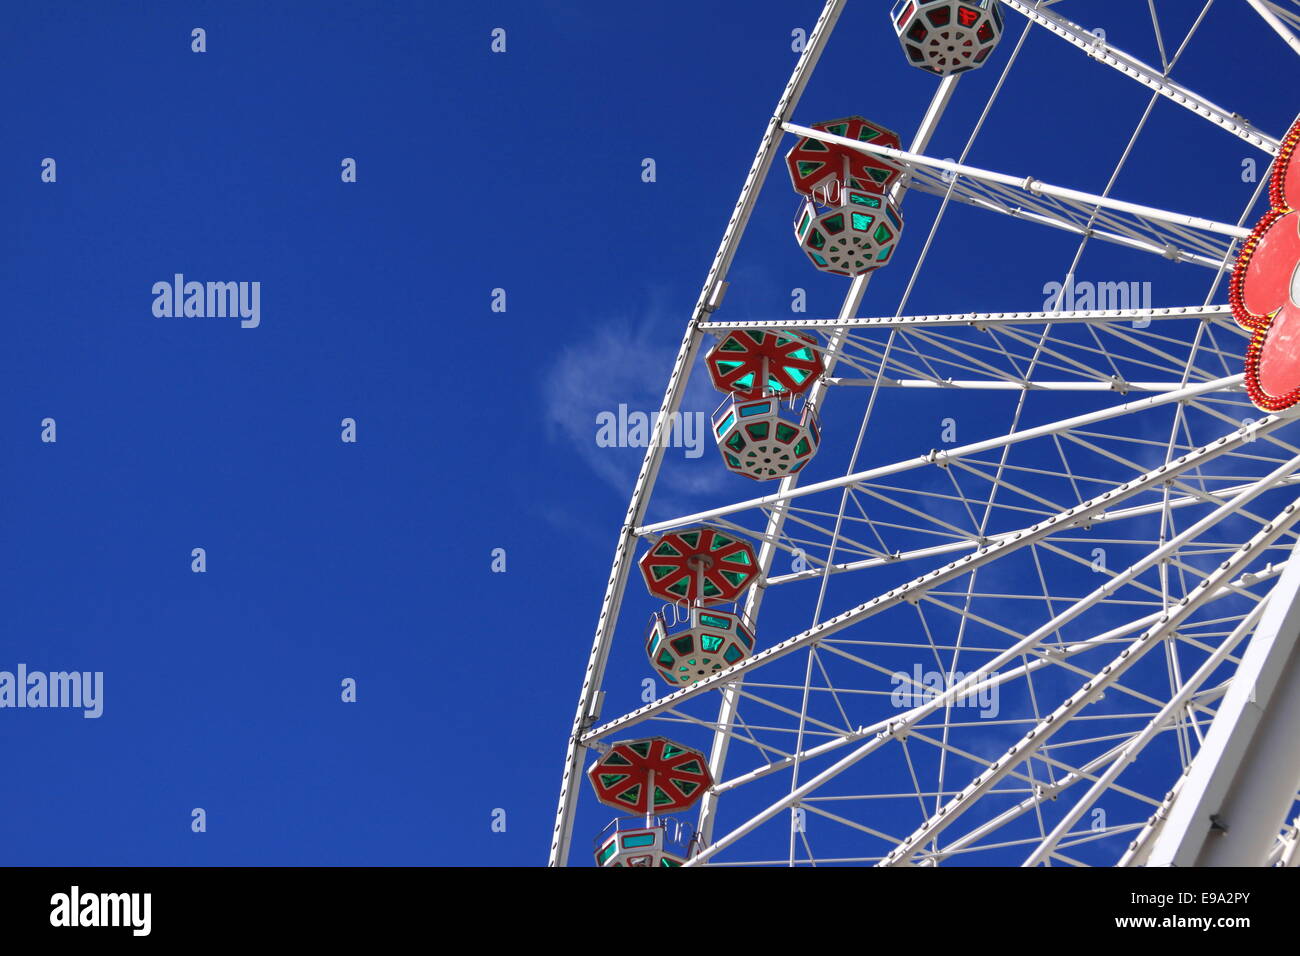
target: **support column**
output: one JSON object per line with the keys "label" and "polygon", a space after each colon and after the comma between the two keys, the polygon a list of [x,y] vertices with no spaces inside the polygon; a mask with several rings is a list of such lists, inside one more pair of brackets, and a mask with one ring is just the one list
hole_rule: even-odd
{"label": "support column", "polygon": [[1268,598],[1268,604],[1202,746],[1190,768],[1152,850],[1147,866],[1262,866],[1288,817],[1300,783],[1300,608],[1300,545],[1296,548]]}

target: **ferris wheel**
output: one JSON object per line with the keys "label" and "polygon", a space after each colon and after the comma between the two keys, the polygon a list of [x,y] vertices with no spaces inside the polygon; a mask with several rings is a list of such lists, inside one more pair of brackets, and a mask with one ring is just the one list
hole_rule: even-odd
{"label": "ferris wheel", "polygon": [[[1065,18],[1046,0],[900,0],[877,15],[908,63],[937,77],[932,101],[907,141],[849,100],[836,118],[800,117],[798,103],[846,4],[827,1],[768,124],[682,340],[616,547],[566,755],[550,863],[609,866],[792,865],[1300,865],[1300,558],[1300,427],[1300,280],[1300,122],[1273,136],[1171,78],[1212,0],[1184,36],[1166,36],[1151,6],[1161,65],[1148,64]],[[1061,53],[1128,77],[1141,100],[1173,102],[1202,120],[1208,135],[1237,137],[1265,169],[1238,220],[1225,223],[1111,194],[1119,166],[1101,194],[926,153],[960,78],[971,69],[1001,70],[996,97],[1032,31],[1051,34]],[[1205,292],[1197,301],[1072,309],[1068,275],[1050,308],[926,315],[863,309],[867,284],[879,269],[912,270],[910,292],[947,210],[961,207],[1078,237],[1074,265],[1093,242],[1119,247],[1139,271],[1154,256],[1196,274]],[[730,320],[721,306],[729,270],[761,190],[788,188],[768,171],[782,157],[797,207],[787,236],[759,236],[848,284],[837,316]],[[660,521],[646,518],[688,377],[702,368],[722,400],[711,420],[718,468],[745,477],[747,493]],[[936,389],[972,410],[996,393],[1000,418],[979,411],[978,435],[937,448],[928,434],[870,441],[881,420]],[[1300,6],[1275,0],[1241,0],[1232,6],[1300,54]],[[637,659],[655,680],[654,694],[606,681],[611,662]],[[910,194],[938,197],[933,226],[904,231]],[[831,434],[853,452],[830,462]],[[619,815],[603,830],[579,821]]]}

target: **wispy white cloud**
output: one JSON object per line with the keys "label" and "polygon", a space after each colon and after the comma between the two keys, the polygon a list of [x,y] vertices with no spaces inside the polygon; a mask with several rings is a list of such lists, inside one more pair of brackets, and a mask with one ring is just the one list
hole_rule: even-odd
{"label": "wispy white cloud", "polygon": [[[544,381],[545,419],[550,437],[571,447],[593,472],[622,496],[630,496],[644,456],[644,448],[602,447],[597,443],[598,417],[601,413],[617,413],[621,404],[629,411],[653,415],[659,409],[683,328],[682,319],[665,309],[650,307],[640,319],[622,318],[609,321],[593,334],[564,348],[554,360]],[[701,362],[696,362],[681,405],[683,413],[703,413],[704,429],[691,435],[702,447],[702,454],[685,447],[668,447],[656,487],[656,510],[684,508],[719,494],[734,478],[723,466],[708,430],[707,418],[723,397],[712,388]]]}

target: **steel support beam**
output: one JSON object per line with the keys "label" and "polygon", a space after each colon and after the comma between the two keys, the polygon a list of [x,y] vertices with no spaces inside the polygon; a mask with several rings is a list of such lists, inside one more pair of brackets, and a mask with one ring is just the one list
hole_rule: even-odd
{"label": "steel support beam", "polygon": [[914,152],[866,143],[787,122],[783,128],[799,136],[834,144],[869,154],[899,161],[905,164],[969,177],[973,180],[1015,188],[1036,196],[1042,195],[1132,215],[1148,220],[1240,239],[1248,237],[1252,230],[1203,218],[1142,205],[1043,182],[1031,176],[1015,176],[927,156]]}
{"label": "steel support beam", "polygon": [[711,320],[700,325],[701,330],[713,332],[749,329],[759,330],[838,328],[926,328],[947,326],[972,327],[982,330],[1008,325],[1024,325],[1074,323],[1083,324],[1105,324],[1157,320],[1194,319],[1231,319],[1231,307],[1227,305],[1207,305],[1198,307],[1113,310],[1079,310],[1052,312],[1000,312],[878,317],[827,318],[816,319],[787,318],[772,320]]}
{"label": "steel support beam", "polygon": [[1259,15],[1295,53],[1300,53],[1300,40],[1277,15],[1272,4],[1264,0],[1246,0]]}
{"label": "steel support beam", "polygon": [[656,534],[682,526],[708,521],[729,514],[772,506],[782,501],[855,484],[929,465],[942,465],[946,462],[982,453],[1009,445],[1090,425],[1113,418],[1169,404],[1187,401],[1208,393],[1238,389],[1245,375],[1237,374],[1212,381],[1188,386],[1177,391],[1161,393],[1094,412],[1023,430],[1009,435],[948,450],[936,450],[929,454],[784,491],[636,528],[636,535]]}
{"label": "steel support beam", "polygon": [[1294,552],[1270,594],[1267,607],[1207,735],[1169,812],[1148,860],[1148,866],[1263,866],[1290,815],[1300,781],[1300,641],[1300,549]]}
{"label": "steel support beam", "polygon": [[[1118,486],[1027,529],[1024,534],[992,543],[810,628],[689,687],[683,688],[593,730],[583,738],[587,743],[670,710],[688,698],[708,692],[755,668],[893,607],[901,605],[936,586],[955,579],[1014,550],[1042,540],[1065,529],[1088,523],[1093,517],[1115,503],[1163,483],[1251,440],[1253,426],[1244,426],[1234,432]],[[1089,598],[1078,602],[1060,616],[1064,620],[1081,613],[1147,567],[1147,562],[1170,554],[1205,527],[1240,508],[1257,493],[1258,481],[1141,561],[1113,577]],[[1018,644],[1009,653],[1016,657],[1037,643],[1038,637],[1023,648]],[[943,704],[947,694],[935,699]]]}
{"label": "steel support beam", "polygon": [[[710,753],[710,769],[714,779],[720,779],[724,769],[740,700],[740,680],[722,687],[718,723]],[[848,335],[846,324],[859,308],[872,274],[868,273],[854,278],[841,307],[838,327],[831,332],[827,346],[822,352],[828,373],[833,370]],[[925,149],[958,83],[959,75],[942,80],[914,136],[911,148],[915,150]],[[765,581],[778,549],[777,543],[783,531],[789,508],[787,501],[770,512],[758,558],[761,581]],[[703,846],[710,842],[717,817],[719,794],[709,790],[702,799],[697,829]],[[745,615],[756,627],[766,589],[765,583],[750,590],[746,598]],[[822,408],[830,382],[822,377],[810,390],[808,404],[815,408]],[[797,487],[799,475],[784,477],[778,487],[782,493]],[[891,190],[891,200],[901,205],[906,184],[904,179]]]}
{"label": "steel support beam", "polygon": [[1088,32],[1079,26],[1045,9],[1045,5],[1017,0],[1002,0],[1003,7],[1011,9],[1062,38],[1094,59],[1127,75],[1168,99],[1221,127],[1246,142],[1274,155],[1279,147],[1279,140],[1260,131],[1239,115],[1220,107],[1170,79],[1161,72],[1108,43],[1099,36]]}
{"label": "steel support beam", "polygon": [[[1027,663],[1001,671],[987,679],[988,685],[997,686],[1022,678],[1047,666],[1093,650],[1103,644],[1112,643],[1117,639],[1150,626],[1158,621],[1161,612],[1155,612],[1118,627],[1062,648],[1039,649],[1029,651],[1037,657]],[[807,761],[888,729],[889,721],[881,720],[806,749],[800,756]],[[715,784],[715,788],[723,792],[736,788],[785,769],[793,763],[794,755],[774,761],[738,776]],[[1212,601],[1240,593],[1240,588],[1277,576],[1278,570],[1274,569],[1260,574],[1248,572],[1233,582],[1223,585],[1212,595]],[[958,843],[966,842],[964,837]]]}
{"label": "steel support beam", "polygon": [[[1300,512],[1293,503],[1275,523],[1262,530],[1227,562],[1204,579],[1182,603],[1169,611],[1165,621],[1148,631],[1097,677],[1087,682],[1027,736],[1027,740],[1004,755],[882,861],[882,866],[905,862],[910,853],[940,831],[1014,767],[1103,689],[1115,680],[1145,652],[1203,602],[1243,564],[1300,519]],[[996,670],[1033,647],[1065,621],[1098,602],[1106,594],[1174,551],[1206,526],[1239,509],[1277,480],[1279,469],[1242,494],[1114,578],[1021,641],[920,706],[915,707],[892,723],[888,732],[879,733],[812,780],[758,814],[695,857],[688,865],[703,863],[788,806],[793,805],[848,768],[895,739],[906,735],[914,724],[965,693]],[[1295,468],[1294,460],[1285,467]]]}
{"label": "steel support beam", "polygon": [[[836,574],[868,569],[908,561],[922,560],[963,551],[973,550],[981,546],[981,539],[970,538],[965,540],[836,564],[826,571],[824,565],[769,578],[766,583],[769,587],[820,576],[825,573]],[[1240,492],[1248,486],[1248,482],[1216,489],[1212,495],[1205,493],[1190,495],[1099,513],[1090,518],[1088,524],[1090,528],[1154,513],[1167,509],[1171,512],[1186,507],[1224,499]],[[1009,539],[1027,532],[1027,527],[986,535],[983,544]],[[1278,483],[1280,486],[1290,485],[1300,480],[1299,475]]]}
{"label": "steel support beam", "polygon": [[843,9],[846,0],[827,1],[769,121],[682,340],[619,536],[569,740],[548,865],[566,865],[586,748],[582,735],[599,717],[604,672],[636,544],[635,527],[641,522],[664,455],[666,430],[678,410],[702,335],[698,327],[718,305],[725,286],[725,279],[779,145],[785,120],[791,115]]}
{"label": "steel support beam", "polygon": [[1200,687],[1231,654],[1257,624],[1267,605],[1267,595],[1238,625],[1230,636],[1224,640],[1137,735],[1123,746],[1081,799],[1076,802],[1026,860],[1023,866],[1036,866],[1049,862],[1055,848],[1071,829],[1158,734],[1172,726],[1179,712],[1187,707]]}
{"label": "steel support beam", "polygon": [[[1183,382],[1151,382],[1111,380],[1054,380],[1048,381],[981,379],[898,379],[881,377],[879,386],[893,388],[1025,391],[1099,391],[1125,394],[1129,392],[1149,392],[1158,393],[1182,390],[1185,386]],[[856,387],[869,387],[877,384],[876,379],[831,377],[827,380],[832,385]]]}

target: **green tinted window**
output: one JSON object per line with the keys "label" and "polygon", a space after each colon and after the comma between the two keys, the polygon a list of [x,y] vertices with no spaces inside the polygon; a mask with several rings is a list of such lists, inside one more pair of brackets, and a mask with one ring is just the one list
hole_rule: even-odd
{"label": "green tinted window", "polygon": [[[722,576],[735,587],[741,587],[747,579],[748,575],[738,572],[731,571],[724,569],[719,569]],[[706,593],[709,584],[706,580]]]}

